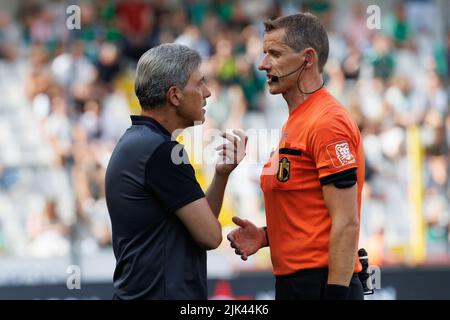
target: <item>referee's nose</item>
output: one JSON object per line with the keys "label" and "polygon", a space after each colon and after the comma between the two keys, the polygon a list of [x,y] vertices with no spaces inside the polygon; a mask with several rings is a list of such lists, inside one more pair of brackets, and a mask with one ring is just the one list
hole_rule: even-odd
{"label": "referee's nose", "polygon": [[265,70],[268,71],[271,69],[271,65],[270,60],[267,54],[266,53],[258,66],[258,70],[263,71]]}

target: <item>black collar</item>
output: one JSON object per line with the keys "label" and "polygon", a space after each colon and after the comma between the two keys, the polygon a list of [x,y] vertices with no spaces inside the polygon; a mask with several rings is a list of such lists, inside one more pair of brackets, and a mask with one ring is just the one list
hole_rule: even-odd
{"label": "black collar", "polygon": [[170,132],[154,119],[148,116],[136,115],[131,115],[130,118],[131,116],[132,125],[145,125],[149,127],[154,130],[160,131],[161,133],[170,137],[171,136]]}

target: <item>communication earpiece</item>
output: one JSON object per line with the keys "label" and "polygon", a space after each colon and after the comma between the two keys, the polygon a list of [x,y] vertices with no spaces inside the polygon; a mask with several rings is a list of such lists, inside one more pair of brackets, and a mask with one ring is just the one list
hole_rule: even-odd
{"label": "communication earpiece", "polygon": [[305,58],[305,62],[308,63],[311,61],[312,57],[313,56],[309,53],[308,53]]}

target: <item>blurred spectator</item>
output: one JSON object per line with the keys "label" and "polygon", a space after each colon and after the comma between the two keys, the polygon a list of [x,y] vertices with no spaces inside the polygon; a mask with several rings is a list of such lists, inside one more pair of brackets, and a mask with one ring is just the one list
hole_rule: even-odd
{"label": "blurred spectator", "polygon": [[31,213],[27,222],[27,230],[30,241],[29,248],[31,257],[43,258],[55,256],[63,256],[68,254],[70,249],[69,234],[69,229],[61,221],[58,215],[57,204],[49,199],[42,210],[43,211]]}
{"label": "blurred spectator", "polygon": [[367,29],[367,18],[366,7],[362,1],[358,0],[351,9],[351,15],[348,21],[345,25],[345,28],[343,34],[349,44],[357,48],[358,51],[363,52],[371,46],[371,42],[373,35],[373,30]]}
{"label": "blurred spectator", "polygon": [[395,67],[395,60],[392,49],[391,44],[391,39],[385,35],[379,33],[375,35],[373,43],[373,50],[371,54],[371,63],[374,70],[374,77],[379,78],[386,80],[393,75]]}
{"label": "blurred spectator", "polygon": [[406,9],[404,3],[398,3],[395,8],[394,15],[390,17],[387,22],[387,28],[390,35],[393,38],[395,45],[401,48],[402,47],[411,45],[410,41],[412,34],[412,27],[407,18]]}
{"label": "blurred spectator", "polygon": [[355,46],[351,45],[348,51],[348,53],[343,62],[343,63],[342,67],[345,78],[348,81],[353,81],[357,80],[360,74],[362,59],[362,55],[360,50]]}
{"label": "blurred spectator", "polygon": [[423,115],[424,109],[423,103],[417,103],[421,97],[417,97],[420,93],[414,90],[408,77],[402,76],[396,76],[391,78],[391,82],[385,93],[385,97],[388,107],[390,108],[394,118],[394,123],[405,128],[418,123]]}
{"label": "blurred spectator", "polygon": [[[208,99],[205,128],[224,129],[239,127],[256,130],[280,127],[288,115],[280,97],[269,95],[265,87],[266,76],[255,68],[262,57],[262,21],[298,10],[311,10],[322,18],[330,33],[330,56],[325,75],[327,87],[351,112],[361,129],[367,161],[363,207],[362,246],[366,245],[373,264],[407,262],[411,244],[414,205],[408,196],[414,180],[409,169],[417,165],[415,174],[423,178],[422,222],[426,227],[424,235],[429,259],[446,261],[450,258],[449,177],[450,120],[449,109],[450,31],[436,28],[445,24],[434,0],[414,0],[387,2],[382,7],[382,31],[367,29],[366,3],[362,1],[330,1],[214,0],[210,1],[188,0],[103,0],[95,2],[80,2],[82,29],[68,31],[65,25],[67,3],[62,0],[43,1],[19,0],[16,13],[0,11],[0,215],[0,255],[48,257],[72,253],[93,254],[110,246],[111,233],[103,189],[104,170],[117,140],[129,125],[128,113],[138,111],[134,94],[134,65],[142,53],[161,42],[175,41],[199,50],[204,59],[203,67],[212,96]],[[240,167],[240,173],[230,184],[222,220],[226,231],[233,214],[264,223],[264,211],[258,177],[262,163],[277,137],[257,139],[247,153],[259,163]],[[210,179],[207,164],[195,168],[202,181]],[[19,200],[29,193],[36,199],[29,204]],[[235,253],[223,246],[216,253],[224,255]],[[242,268],[238,261],[230,258],[233,268]],[[265,255],[260,261],[270,262]]]}
{"label": "blurred spectator", "polygon": [[236,82],[238,76],[238,72],[236,64],[236,58],[233,52],[233,45],[230,39],[223,34],[222,34],[216,43],[215,48],[215,54],[211,58],[210,64],[212,65],[213,69],[213,73],[217,75],[218,79],[225,85],[230,85]]}
{"label": "blurred spectator", "polygon": [[78,100],[85,101],[90,93],[92,88],[89,86],[95,81],[95,69],[91,62],[84,56],[84,43],[79,40],[72,42],[70,49],[70,52],[61,54],[54,59],[51,65],[51,69],[57,83],[64,88]]}
{"label": "blurred spectator", "polygon": [[100,47],[100,51],[98,61],[96,64],[97,74],[97,78],[100,86],[104,86],[111,90],[113,87],[113,82],[118,75],[120,71],[119,52],[117,47],[115,44],[104,42]]}
{"label": "blurred spectator", "polygon": [[9,14],[5,12],[0,11],[0,59],[13,60],[17,59],[18,51],[18,46],[20,38],[20,32],[16,25],[12,22]]}
{"label": "blurred spectator", "polygon": [[445,50],[444,50],[446,53],[446,65],[447,75],[447,79],[450,78],[450,29],[447,33],[446,42]]}
{"label": "blurred spectator", "polygon": [[138,0],[119,0],[116,9],[118,26],[123,36],[123,45],[124,47],[123,54],[127,57],[137,62],[141,55],[149,48],[157,44],[157,40],[154,27],[155,19],[155,13],[148,1]]}
{"label": "blurred spectator", "polygon": [[241,87],[243,91],[248,107],[248,112],[255,111],[262,112],[261,96],[265,85],[265,81],[260,78],[256,75],[256,71],[252,63],[244,56],[239,56],[236,65],[238,76],[237,82]]}
{"label": "blurred spectator", "polygon": [[191,26],[186,27],[183,33],[175,39],[176,43],[182,44],[193,48],[199,52],[203,58],[209,57],[211,53],[211,49],[209,44],[207,40],[203,36],[200,31],[198,27],[193,25],[189,25]]}

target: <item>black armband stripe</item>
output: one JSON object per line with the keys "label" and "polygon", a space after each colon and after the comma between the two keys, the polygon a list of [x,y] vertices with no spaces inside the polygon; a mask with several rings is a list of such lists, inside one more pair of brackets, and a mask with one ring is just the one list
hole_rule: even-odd
{"label": "black armband stripe", "polygon": [[330,175],[320,179],[321,186],[333,183],[336,187],[341,189],[343,188],[347,188],[351,187],[356,184],[357,180],[357,170],[356,168],[352,168],[347,170]]}

